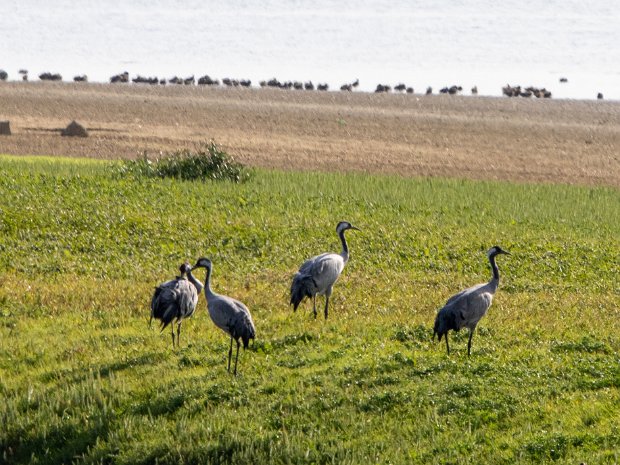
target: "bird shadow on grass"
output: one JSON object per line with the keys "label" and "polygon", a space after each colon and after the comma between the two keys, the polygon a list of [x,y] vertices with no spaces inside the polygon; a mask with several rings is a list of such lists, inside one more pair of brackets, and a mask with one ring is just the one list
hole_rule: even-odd
{"label": "bird shadow on grass", "polygon": [[140,415],[147,415],[155,417],[171,414],[182,408],[185,403],[187,396],[181,392],[177,392],[164,396],[159,396],[155,398],[148,398],[143,401],[137,402],[131,410],[133,414]]}
{"label": "bird shadow on grass", "polygon": [[287,347],[295,346],[299,344],[307,344],[316,340],[316,336],[306,332],[298,334],[293,334],[287,335],[281,338],[257,341],[253,342],[249,348],[249,350],[256,352],[260,352],[268,354],[272,353],[274,349],[281,349]]}
{"label": "bird shadow on grass", "polygon": [[55,369],[42,374],[40,378],[41,382],[48,382],[56,380],[60,380],[73,383],[80,382],[92,376],[93,373],[105,378],[109,377],[112,373],[132,368],[139,366],[150,365],[161,361],[161,353],[157,352],[150,352],[136,357],[132,357],[125,360],[107,364],[98,365],[94,364],[87,367],[79,368]]}
{"label": "bird shadow on grass", "polygon": [[237,408],[248,404],[250,400],[247,393],[239,386],[227,381],[219,383],[204,382],[204,377],[193,377],[182,381],[176,380],[166,384],[159,385],[135,398],[129,410],[132,415],[146,415],[150,417],[169,416],[181,409],[185,408],[189,414],[194,414],[207,408],[212,408],[218,406],[224,406],[228,408]]}
{"label": "bird shadow on grass", "polygon": [[18,438],[7,438],[7,450],[10,454],[5,457],[9,463],[33,463],[35,457],[39,459],[41,463],[71,463],[75,458],[87,453],[89,449],[95,445],[98,439],[107,437],[112,419],[103,416],[96,421],[91,421],[92,427],[86,427],[81,423],[74,423],[64,422],[51,429],[34,428],[29,434],[23,435]]}

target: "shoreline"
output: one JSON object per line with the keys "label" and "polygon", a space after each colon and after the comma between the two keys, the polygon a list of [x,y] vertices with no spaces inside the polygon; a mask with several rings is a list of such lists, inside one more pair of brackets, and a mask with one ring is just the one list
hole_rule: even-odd
{"label": "shoreline", "polygon": [[[145,151],[151,154],[183,148],[191,148],[202,141],[214,140],[239,161],[250,166],[288,170],[333,171],[354,171],[419,176],[620,186],[620,102],[603,100],[533,99],[483,96],[329,91],[325,92],[261,88],[87,83],[21,82],[0,82],[0,120],[10,120],[12,136],[0,136],[0,154],[71,156],[112,159],[136,157]],[[61,137],[59,131],[73,119],[84,125],[91,135],[86,138]]]}
{"label": "shoreline", "polygon": [[[384,93],[409,94],[415,96],[424,96],[430,87],[432,95],[447,94],[450,87],[460,87],[456,95],[476,97],[506,97],[505,87],[520,88],[534,87],[549,91],[550,98],[573,101],[592,101],[605,100],[613,102],[620,102],[618,98],[611,97],[603,92],[604,88],[591,89],[587,97],[576,97],[568,96],[563,92],[574,82],[555,76],[553,84],[546,79],[548,89],[544,86],[535,86],[532,79],[521,82],[509,80],[491,85],[488,80],[480,83],[470,82],[460,85],[442,80],[442,85],[436,87],[431,84],[421,86],[413,85],[407,80],[384,79],[369,87],[357,79],[337,84],[328,80],[280,80],[274,77],[256,80],[252,79],[212,78],[207,75],[201,76],[194,74],[180,76],[176,75],[170,78],[139,74],[132,75],[127,72],[113,75],[103,80],[98,79],[90,80],[86,74],[77,74],[68,79],[59,73],[42,72],[28,80],[16,79],[11,75],[4,80],[0,79],[0,84],[36,84],[40,83],[138,86],[167,87],[186,86],[221,88],[274,89],[311,92],[329,92],[382,93],[378,88],[388,86]],[[56,73],[60,80],[49,79]],[[309,89],[304,86],[312,82],[313,88]],[[40,79],[40,74],[48,75],[47,79]],[[279,85],[269,85],[270,81],[276,81]],[[199,80],[209,78],[209,84]],[[320,84],[328,87],[326,89],[319,89]],[[119,80],[125,74],[126,81]],[[520,98],[537,98],[533,96],[528,97],[521,96]],[[184,80],[192,81],[185,85]],[[584,96],[583,92],[576,93]],[[20,70],[18,75],[23,76]],[[404,87],[398,89],[399,85]]]}

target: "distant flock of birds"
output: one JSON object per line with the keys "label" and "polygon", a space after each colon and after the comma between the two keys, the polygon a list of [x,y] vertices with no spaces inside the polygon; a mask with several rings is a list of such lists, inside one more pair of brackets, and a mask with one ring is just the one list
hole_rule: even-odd
{"label": "distant flock of birds", "polygon": [[[237,375],[237,366],[241,342],[245,350],[256,335],[256,329],[249,310],[242,302],[231,297],[215,293],[210,286],[213,267],[211,260],[201,256],[193,266],[185,262],[179,267],[180,275],[157,286],[151,300],[151,315],[149,326],[154,318],[160,321],[161,332],[170,325],[173,345],[179,347],[182,321],[194,315],[200,295],[204,289],[209,316],[216,327],[224,331],[230,338],[227,369],[230,373],[234,341],[236,345],[236,352],[233,374]],[[472,337],[478,323],[488,310],[499,284],[499,271],[495,261],[496,257],[501,254],[511,255],[497,245],[488,250],[487,255],[492,271],[492,279],[487,283],[479,284],[464,290],[452,296],[438,312],[435,319],[433,337],[437,336],[439,342],[445,336],[447,354],[451,354],[447,335],[450,330],[458,331],[463,328],[469,329],[468,356],[471,355]],[[304,299],[312,299],[314,317],[317,318],[316,295],[325,296],[324,317],[328,319],[329,301],[335,283],[341,274],[349,259],[349,250],[344,231],[359,229],[346,221],[337,223],[336,232],[340,239],[342,248],[340,253],[324,253],[310,258],[304,262],[293,277],[290,292],[290,304],[295,312]],[[199,268],[205,268],[206,274],[204,285],[193,276],[192,272]],[[176,339],[174,325],[176,325]]]}
{"label": "distant flock of birds", "polygon": [[[237,79],[225,78],[221,80],[211,78],[208,74],[196,79],[193,75],[185,78],[175,76],[168,79],[138,75],[132,79],[127,71],[126,71],[110,77],[109,83],[127,83],[132,82],[138,84],[163,85],[169,84],[184,85],[197,85],[218,86],[223,85],[229,87],[251,87],[252,83],[250,79]],[[283,89],[328,91],[330,86],[326,83],[319,83],[315,85],[312,81],[280,81],[275,78],[268,80],[261,80],[258,86]],[[502,88],[502,94],[511,97],[525,97],[552,98],[552,93],[544,88],[513,86],[508,84]],[[374,93],[388,93],[392,91],[410,94],[414,94],[414,88],[401,82],[394,86],[383,84],[377,84]],[[441,88],[438,93],[452,95],[461,94],[463,90],[462,86],[454,85]],[[62,81],[62,76],[57,73],[44,72],[39,75],[39,80],[50,81]],[[340,85],[340,91],[352,91],[359,86],[359,78],[352,82]],[[77,75],[73,77],[73,82],[88,82],[88,75]],[[19,73],[24,81],[28,81],[28,71],[20,68]],[[9,73],[0,69],[0,81],[6,81]],[[433,95],[433,87],[426,87],[425,95]],[[478,95],[478,90],[475,85],[471,90],[471,95]],[[558,80],[562,83],[568,82],[567,78],[563,77]],[[603,99],[603,93],[597,93],[597,99]]]}
{"label": "distant flock of birds", "polygon": [[537,88],[532,86],[522,89],[520,85],[514,86],[508,84],[502,88],[502,94],[511,97],[526,97],[526,98],[534,96],[538,98],[552,98],[552,93],[545,88]]}

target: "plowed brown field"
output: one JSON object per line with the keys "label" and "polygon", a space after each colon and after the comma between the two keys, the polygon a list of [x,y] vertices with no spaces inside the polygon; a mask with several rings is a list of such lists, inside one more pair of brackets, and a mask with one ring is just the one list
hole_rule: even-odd
{"label": "plowed brown field", "polygon": [[[135,157],[145,150],[151,153],[195,146],[199,142],[213,139],[241,162],[254,166],[296,170],[355,171],[505,180],[562,182],[593,185],[602,184],[620,186],[620,102],[519,99],[462,96],[319,92],[266,89],[211,88],[192,86],[154,86],[33,82],[29,83],[0,83],[0,120],[10,120],[12,136],[0,136],[0,153],[56,155],[104,158]],[[72,120],[77,120],[91,132],[88,138],[61,137],[59,131]]]}

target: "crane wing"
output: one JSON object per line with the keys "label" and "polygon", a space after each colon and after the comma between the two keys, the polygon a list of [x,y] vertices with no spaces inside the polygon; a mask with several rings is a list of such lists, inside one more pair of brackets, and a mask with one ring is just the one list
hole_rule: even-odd
{"label": "crane wing", "polygon": [[320,272],[323,266],[323,260],[327,257],[335,254],[329,253],[325,253],[320,255],[312,257],[304,262],[299,269],[299,274],[313,276]]}
{"label": "crane wing", "polygon": [[462,298],[462,297],[474,292],[485,285],[485,283],[483,283],[471,287],[464,290],[454,295],[448,299],[445,305],[447,305]]}
{"label": "crane wing", "polygon": [[311,277],[315,284],[319,292],[323,292],[334,284],[343,270],[345,263],[341,255],[333,253],[325,253],[310,259],[304,263],[300,269],[299,274]]}
{"label": "crane wing", "polygon": [[153,314],[159,301],[162,297],[167,298],[171,298],[173,290],[176,286],[180,278],[178,278],[163,283],[156,287],[151,301],[151,309]]}
{"label": "crane wing", "polygon": [[230,297],[222,295],[213,295],[208,301],[208,308],[210,317],[216,326],[234,337],[244,337],[253,338],[255,333],[254,325],[249,311],[243,303]]}
{"label": "crane wing", "polygon": [[446,321],[450,320],[451,329],[459,330],[464,327],[475,328],[478,322],[486,313],[492,302],[493,294],[490,289],[487,289],[488,284],[483,283],[467,289],[451,297],[439,313],[444,315]]}
{"label": "crane wing", "polygon": [[198,301],[198,292],[195,286],[187,280],[183,279],[178,281],[177,285],[173,291],[178,302],[180,314],[183,318],[191,316],[194,312]]}

